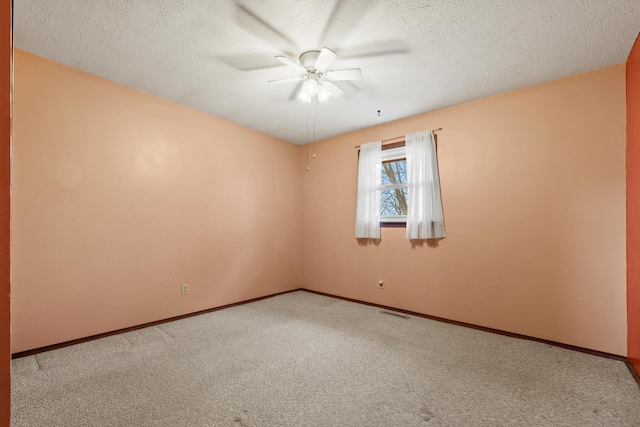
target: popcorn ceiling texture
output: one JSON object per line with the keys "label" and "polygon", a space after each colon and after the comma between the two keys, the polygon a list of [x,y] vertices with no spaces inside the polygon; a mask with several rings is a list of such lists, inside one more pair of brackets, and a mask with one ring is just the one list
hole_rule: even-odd
{"label": "popcorn ceiling texture", "polygon": [[21,0],[15,3],[15,47],[295,143],[305,143],[307,108],[295,100],[296,84],[267,85],[268,80],[290,77],[292,73],[272,57],[283,53],[295,59],[304,51],[328,46],[339,54],[333,68],[362,68],[363,80],[338,83],[347,93],[343,98],[318,106],[316,122],[316,140],[625,61],[637,34],[640,17],[640,2],[629,0],[552,0],[390,1],[314,1],[296,2],[250,0],[240,3],[224,0],[157,0],[150,2],[119,0],[94,1],[74,0]]}

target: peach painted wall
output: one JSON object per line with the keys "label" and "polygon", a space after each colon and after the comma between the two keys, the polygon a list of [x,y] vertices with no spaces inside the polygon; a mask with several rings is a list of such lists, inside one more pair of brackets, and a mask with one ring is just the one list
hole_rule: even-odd
{"label": "peach painted wall", "polygon": [[626,64],[627,84],[627,229],[628,303],[628,356],[635,367],[636,371],[640,373],[640,36],[636,41]]}
{"label": "peach painted wall", "polygon": [[[319,142],[310,172],[303,173],[303,284],[309,289],[626,356],[625,203],[625,65],[621,64],[603,69],[354,132]],[[440,127],[444,129],[439,133],[438,150],[447,237],[435,247],[411,243],[404,238],[405,228],[384,228],[379,245],[360,245],[354,237],[357,154],[354,145]],[[385,289],[378,290],[378,279],[385,279]]]}
{"label": "peach painted wall", "polygon": [[0,10],[0,425],[10,425],[11,387],[10,366],[11,348],[10,299],[10,246],[11,240],[10,231],[11,149],[11,91],[12,81],[11,77],[12,63],[12,10],[11,12],[12,2],[4,2]]}
{"label": "peach painted wall", "polygon": [[[21,51],[16,51],[15,70],[13,233],[13,352],[21,351],[293,289],[301,286],[301,172],[299,168],[299,147],[240,126],[131,89]],[[189,296],[179,295],[182,283],[190,284]]]}

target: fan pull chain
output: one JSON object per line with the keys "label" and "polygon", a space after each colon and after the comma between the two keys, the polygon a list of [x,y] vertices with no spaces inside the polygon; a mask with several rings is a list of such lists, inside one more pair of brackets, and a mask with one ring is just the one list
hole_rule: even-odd
{"label": "fan pull chain", "polygon": [[310,170],[309,165],[309,120],[310,108],[308,105],[307,112],[306,133],[306,168],[307,172]]}
{"label": "fan pull chain", "polygon": [[316,157],[316,136],[315,132],[316,114],[316,97],[314,96],[312,104],[313,104],[313,150],[313,154],[312,158],[315,159]]}

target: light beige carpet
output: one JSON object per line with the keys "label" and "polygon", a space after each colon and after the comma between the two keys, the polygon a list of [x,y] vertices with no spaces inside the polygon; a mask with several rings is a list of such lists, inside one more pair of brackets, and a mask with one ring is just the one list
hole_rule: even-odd
{"label": "light beige carpet", "polygon": [[239,306],[19,359],[13,360],[13,427],[26,426],[430,426],[640,426],[640,390],[624,363],[534,342],[512,338],[415,317],[405,319],[384,314],[377,308],[299,291]]}

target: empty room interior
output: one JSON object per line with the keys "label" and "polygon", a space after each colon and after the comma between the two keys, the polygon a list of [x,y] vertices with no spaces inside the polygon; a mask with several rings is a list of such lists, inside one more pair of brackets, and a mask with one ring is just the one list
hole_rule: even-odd
{"label": "empty room interior", "polygon": [[359,425],[432,426],[546,425],[640,426],[640,3],[626,0],[541,1],[233,1],[17,0],[3,9],[2,190],[2,330],[1,425],[24,426],[308,426]]}

